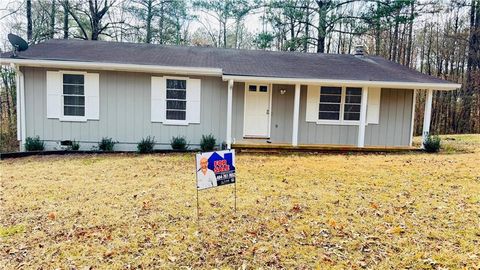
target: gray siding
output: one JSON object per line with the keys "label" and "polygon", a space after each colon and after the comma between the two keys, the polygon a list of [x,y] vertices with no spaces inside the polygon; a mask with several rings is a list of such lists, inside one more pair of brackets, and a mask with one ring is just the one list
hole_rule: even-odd
{"label": "gray siding", "polygon": [[[294,93],[295,87],[292,85],[273,85],[272,90],[273,90],[272,95],[271,122],[271,140],[274,142],[286,143],[290,143],[292,139],[293,117],[293,113]],[[281,96],[280,90],[282,89],[287,90],[285,94]]]}
{"label": "gray siding", "polygon": [[[379,124],[370,124],[366,126],[365,145],[372,146],[408,146],[411,134],[411,115],[413,96],[413,90],[403,89],[382,89],[380,109],[380,115]],[[356,145],[358,136],[358,126],[352,125],[320,125],[305,121],[306,105],[306,87],[302,85],[301,92],[301,96],[299,130],[299,144],[325,144],[348,145]],[[271,141],[278,143],[290,143],[292,134],[294,87],[293,85],[273,85],[272,89],[271,128]],[[233,136],[237,141],[243,139],[244,91],[244,83],[236,83],[234,88],[233,121]],[[288,91],[283,95],[279,94],[282,88]]]}
{"label": "gray siding", "polygon": [[[159,148],[168,148],[171,136],[185,136],[194,147],[198,146],[202,134],[213,134],[220,143],[224,141],[226,132],[227,83],[216,77],[196,77],[202,79],[201,110],[201,123],[184,126],[163,125],[162,123],[151,123],[150,118],[150,87],[152,74],[108,71],[98,71],[100,75],[100,120],[83,122],[64,122],[46,117],[46,68],[24,68],[26,105],[26,136],[38,136],[50,143],[48,147],[53,148],[59,140],[77,140],[86,148],[96,144],[102,137],[110,137],[119,142],[125,150],[133,150],[140,139],[147,136],[155,136]],[[413,90],[397,89],[382,89],[380,109],[380,121],[378,125],[371,124],[366,127],[365,144],[372,146],[405,146],[410,144]],[[306,87],[302,86],[301,93],[299,132],[299,144],[326,144],[353,145],[357,143],[358,126],[338,125],[319,125],[305,122],[306,104]],[[271,131],[271,141],[279,143],[290,143],[292,135],[294,85],[272,85]],[[244,83],[235,83],[233,91],[233,103],[232,136],[237,142],[243,139],[244,102]],[[280,89],[288,90],[284,95],[280,95]]]}
{"label": "gray siding", "polygon": [[378,125],[367,125],[365,133],[365,145],[374,146],[408,146],[410,141],[411,133],[412,106],[413,104],[413,90],[403,89],[382,89],[380,108],[380,117]]}
{"label": "gray siding", "polygon": [[348,125],[320,125],[310,122],[306,122],[306,109],[307,91],[306,87],[301,87],[300,110],[299,133],[299,144],[326,144],[349,145],[353,145],[357,143],[358,130],[358,126]]}
{"label": "gray siding", "polygon": [[245,83],[234,83],[233,94],[232,118],[232,140],[235,142],[243,139],[243,134],[244,112],[245,88]]}
{"label": "gray siding", "polygon": [[[227,84],[219,78],[211,77],[200,77],[202,90],[201,95],[201,123],[184,126],[165,125],[151,122],[151,104],[150,100],[151,92],[151,74],[126,72],[98,71],[100,75],[100,120],[83,122],[63,122],[56,119],[47,119],[46,114],[46,69],[38,68],[25,68],[26,124],[26,136],[39,136],[45,141],[76,140],[81,142],[94,144],[104,137],[110,137],[124,145],[124,149],[133,149],[138,141],[147,136],[154,136],[160,147],[168,147],[171,136],[185,136],[192,146],[198,145],[202,134],[213,134],[220,144],[225,138],[226,130],[225,126],[226,120]],[[154,76],[163,76],[156,73]]]}

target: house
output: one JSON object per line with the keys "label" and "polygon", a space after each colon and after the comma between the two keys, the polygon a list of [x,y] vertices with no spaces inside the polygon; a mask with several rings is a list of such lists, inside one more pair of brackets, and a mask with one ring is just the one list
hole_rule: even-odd
{"label": "house", "polygon": [[135,150],[137,142],[147,136],[154,136],[157,142],[156,148],[169,148],[171,136],[184,136],[193,148],[198,147],[202,134],[211,134],[229,147],[263,147],[286,146],[294,148],[322,146],[377,147],[410,147],[412,143],[415,95],[418,89],[428,90],[423,131],[426,136],[429,131],[432,97],[433,90],[444,91],[458,89],[460,85],[426,75],[376,56],[368,56],[359,51],[354,55],[321,54],[172,46],[96,41],[64,40],[49,40],[17,53],[2,53],[0,63],[13,65],[17,69],[18,95],[18,139],[24,144],[26,137],[38,136],[45,141],[48,149],[59,149],[62,140],[75,140],[80,142],[81,148],[89,149],[104,137],[110,137],[119,142],[115,148],[119,150]]}

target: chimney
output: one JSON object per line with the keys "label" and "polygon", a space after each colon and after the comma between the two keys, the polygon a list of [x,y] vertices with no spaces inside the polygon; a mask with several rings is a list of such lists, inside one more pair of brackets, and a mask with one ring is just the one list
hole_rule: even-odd
{"label": "chimney", "polygon": [[365,51],[365,47],[362,45],[357,45],[356,44],[355,49],[354,55],[360,57],[364,56],[366,54]]}

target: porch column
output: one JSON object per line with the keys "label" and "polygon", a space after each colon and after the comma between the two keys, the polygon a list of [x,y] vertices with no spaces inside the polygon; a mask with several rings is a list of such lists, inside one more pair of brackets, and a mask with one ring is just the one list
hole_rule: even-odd
{"label": "porch column", "polygon": [[234,82],[232,79],[228,80],[227,99],[227,120],[226,139],[227,149],[231,149],[231,145],[232,121],[233,99],[233,86]]}
{"label": "porch column", "polygon": [[295,88],[294,102],[293,121],[292,140],[292,145],[294,146],[298,146],[298,138],[299,120],[300,100],[300,93],[301,85],[296,83]]}
{"label": "porch column", "polygon": [[425,103],[424,118],[423,124],[422,139],[422,147],[423,149],[423,144],[428,136],[429,134],[431,118],[432,103],[433,95],[433,91],[432,89],[428,89]]}
{"label": "porch column", "polygon": [[361,100],[360,117],[360,121],[358,130],[358,134],[357,147],[364,147],[365,135],[365,129],[367,116],[367,112],[368,92],[368,87],[363,87],[362,92]]}

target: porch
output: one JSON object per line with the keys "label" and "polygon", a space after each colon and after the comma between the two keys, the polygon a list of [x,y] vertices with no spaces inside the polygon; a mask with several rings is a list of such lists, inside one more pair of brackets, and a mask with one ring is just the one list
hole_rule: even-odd
{"label": "porch", "polygon": [[353,145],[324,144],[301,144],[294,146],[288,143],[275,143],[268,140],[252,139],[245,139],[233,143],[231,146],[233,149],[237,149],[243,151],[287,151],[317,151],[321,152],[326,151],[351,152],[390,152],[411,151],[418,150],[418,148],[411,146],[368,146],[360,147]]}
{"label": "porch", "polygon": [[[412,150],[413,125],[416,89],[426,89],[413,85],[403,85],[399,83],[354,82],[328,81],[303,82],[293,79],[288,81],[276,78],[230,78],[224,75],[224,80],[228,81],[226,143],[228,148],[247,149],[269,149],[327,151],[399,151]],[[337,108],[340,108],[335,121],[320,119],[319,113],[320,93],[323,85],[330,90],[334,88],[341,89]],[[432,89],[427,88],[427,103],[424,114],[424,138],[428,135],[430,124]],[[356,97],[356,110],[347,111],[347,106],[355,107],[345,101]],[[370,111],[376,111],[377,120],[372,122]],[[382,106],[380,106],[380,93],[382,93]],[[324,113],[320,105],[320,115]],[[313,89],[318,93],[312,96]],[[347,95],[349,91],[356,94]],[[353,114],[356,119],[351,120]]]}

